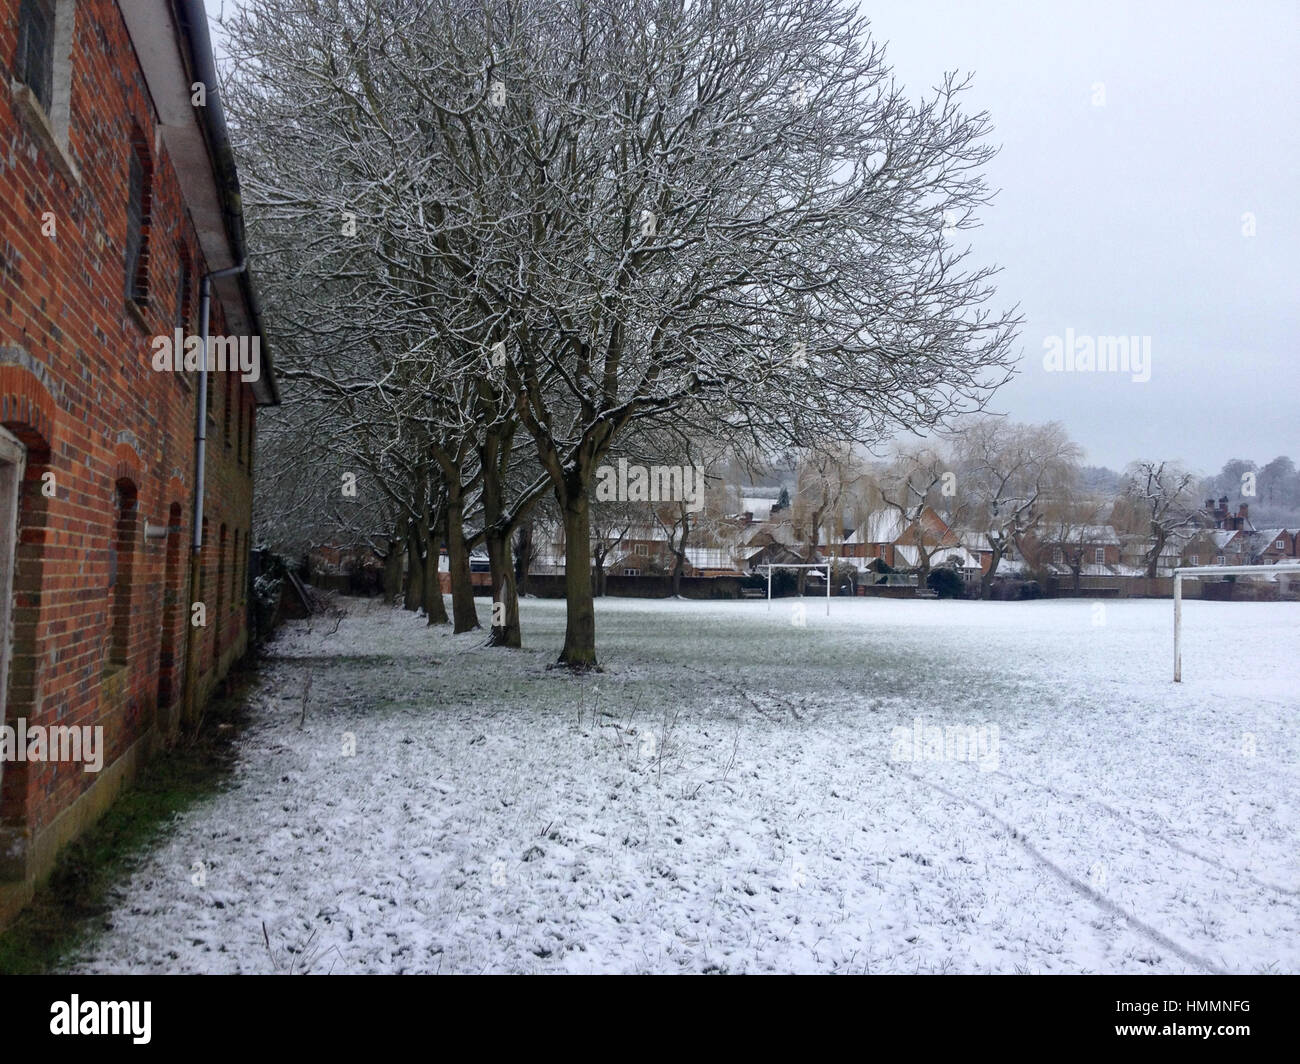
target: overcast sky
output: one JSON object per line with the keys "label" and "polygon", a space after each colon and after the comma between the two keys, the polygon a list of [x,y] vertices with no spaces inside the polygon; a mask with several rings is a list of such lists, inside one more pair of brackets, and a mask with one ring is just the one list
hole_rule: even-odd
{"label": "overcast sky", "polygon": [[[1281,453],[1300,461],[1300,267],[1300,91],[1300,4],[1293,0],[1200,3],[1103,0],[892,0],[863,6],[901,81],[913,94],[927,91],[948,68],[975,74],[968,106],[990,113],[1002,151],[988,173],[1000,194],[970,239],[975,258],[1003,266],[998,282],[1003,303],[1020,305],[1025,318],[1021,372],[997,397],[996,408],[1019,420],[1061,420],[1086,451],[1086,461],[1120,468],[1134,458],[1174,458],[1210,474],[1233,456],[1264,462]],[[1150,380],[1137,382],[1131,373],[1046,372],[1044,340],[1075,337],[1139,336],[1151,338]],[[234,6],[235,0],[207,0],[210,15]],[[1246,214],[1254,217],[1255,236],[1242,235]]]}
{"label": "overcast sky", "polygon": [[[1022,373],[997,396],[998,407],[1019,420],[1062,420],[1087,452],[1087,461],[1119,468],[1134,457],[1178,458],[1209,473],[1236,455],[1263,463],[1283,452],[1300,461],[1300,267],[1300,149],[1300,5],[1295,0],[1200,3],[948,0],[863,5],[901,81],[912,91],[925,91],[949,68],[975,73],[970,102],[990,113],[1002,151],[989,170],[990,183],[1003,190],[970,240],[975,256],[1004,266],[998,289],[1024,312]],[[1151,380],[1137,384],[1130,374],[1044,371],[1044,339],[1067,331],[1089,336],[1151,336]],[[1255,215],[1256,236],[1242,236],[1246,213]],[[1104,106],[1093,105],[1097,84],[1104,86]]]}

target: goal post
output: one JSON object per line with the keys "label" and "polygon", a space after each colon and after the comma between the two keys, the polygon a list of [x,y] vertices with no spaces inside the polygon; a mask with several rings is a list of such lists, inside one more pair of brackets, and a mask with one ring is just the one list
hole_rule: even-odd
{"label": "goal post", "polygon": [[770,612],[772,597],[772,570],[777,569],[799,569],[822,570],[826,572],[826,615],[830,616],[831,588],[835,559],[820,563],[764,563],[755,567],[767,570],[767,608]]}
{"label": "goal post", "polygon": [[1276,564],[1269,565],[1212,566],[1180,567],[1174,569],[1174,669],[1173,682],[1181,683],[1182,581],[1185,576],[1197,578],[1204,576],[1300,574],[1300,564]]}

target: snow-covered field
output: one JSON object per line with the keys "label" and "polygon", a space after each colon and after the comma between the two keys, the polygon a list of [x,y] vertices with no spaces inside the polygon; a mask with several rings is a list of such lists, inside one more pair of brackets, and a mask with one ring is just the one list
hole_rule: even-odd
{"label": "snow-covered field", "polygon": [[[605,672],[580,678],[547,669],[563,637],[563,602],[526,600],[524,652],[485,649],[481,633],[454,637],[396,609],[354,601],[345,621],[290,624],[265,672],[233,785],[183,819],[122,887],[105,933],[66,967],[85,972],[741,972],[1298,972],[1300,959],[1300,604],[1186,603],[1184,684],[1171,684],[1172,605],[1168,601],[991,603],[884,600],[805,601],[806,627],[792,624],[792,603],[605,600],[598,602],[598,646]],[[934,743],[929,727],[977,728],[968,744]],[[312,678],[305,727],[299,724],[307,676]]]}

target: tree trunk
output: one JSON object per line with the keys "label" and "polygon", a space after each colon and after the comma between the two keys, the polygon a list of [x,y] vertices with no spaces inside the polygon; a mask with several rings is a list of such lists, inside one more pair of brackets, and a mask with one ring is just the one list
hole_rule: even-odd
{"label": "tree trunk", "polygon": [[458,634],[476,629],[479,625],[474,601],[468,548],[465,542],[463,523],[463,500],[458,486],[449,488],[446,512],[446,533],[451,586],[453,631]]}
{"label": "tree trunk", "polygon": [[407,523],[407,556],[408,560],[404,607],[411,611],[418,611],[423,603],[423,575],[424,567],[420,557],[421,545],[418,534],[413,524]]}
{"label": "tree trunk", "polygon": [[515,552],[515,573],[517,596],[522,597],[528,595],[528,576],[534,560],[533,533],[533,523],[531,517],[527,517],[520,525],[517,531],[517,548]]}
{"label": "tree trunk", "polygon": [[[681,584],[687,557],[687,548],[690,531],[690,512],[683,512],[682,521],[682,534],[676,555],[674,568],[672,576],[672,593],[675,598],[681,598]],[[830,577],[830,572],[828,568],[828,582]]]}
{"label": "tree trunk", "polygon": [[404,517],[398,524],[394,533],[388,540],[388,552],[385,558],[383,573],[383,589],[386,604],[390,605],[396,602],[401,593],[402,572],[406,534]]}
{"label": "tree trunk", "polygon": [[479,448],[481,473],[484,544],[488,555],[491,587],[491,614],[488,646],[521,647],[518,601],[511,547],[514,525],[505,517],[505,470],[512,453],[513,430],[502,433],[488,433]]}
{"label": "tree trunk", "polygon": [[496,525],[489,525],[485,531],[485,544],[489,556],[492,584],[492,618],[489,645],[516,648],[522,647],[517,589],[511,555],[511,534],[509,530],[502,532]]}
{"label": "tree trunk", "polygon": [[564,645],[557,663],[579,671],[597,667],[595,648],[595,624],[592,579],[589,502],[584,484],[583,490],[572,491],[567,499],[560,499],[565,531],[566,583],[566,629]]}
{"label": "tree trunk", "polygon": [[918,582],[918,588],[923,588],[928,586],[928,580],[931,570],[931,561],[930,556],[924,553],[923,549],[918,544],[918,564],[917,568]]}
{"label": "tree trunk", "polygon": [[1153,528],[1154,541],[1153,546],[1147,565],[1147,579],[1156,579],[1159,562],[1159,558],[1166,540],[1167,536],[1157,528]]}
{"label": "tree trunk", "polygon": [[424,602],[428,626],[448,624],[448,618],[441,588],[439,569],[439,560],[441,549],[440,522],[437,518],[431,523],[427,514],[421,521],[422,529],[427,546],[424,570]]}
{"label": "tree trunk", "polygon": [[979,582],[980,591],[978,596],[982,600],[986,600],[990,598],[992,585],[995,578],[997,566],[997,559],[994,559],[991,563],[988,571],[981,574]]}

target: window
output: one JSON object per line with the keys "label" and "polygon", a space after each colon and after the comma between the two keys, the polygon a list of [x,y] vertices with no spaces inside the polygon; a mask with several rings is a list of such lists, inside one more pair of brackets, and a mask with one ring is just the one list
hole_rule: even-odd
{"label": "window", "polygon": [[110,644],[109,665],[115,666],[127,664],[130,647],[130,631],[134,557],[137,528],[136,489],[128,481],[119,481],[116,488],[115,521],[109,543]]}
{"label": "window", "polygon": [[1219,553],[1216,557],[1216,564],[1221,565],[1225,565],[1225,555]]}
{"label": "window", "polygon": [[1055,548],[1053,552],[1053,563],[1059,565],[1064,564],[1064,551],[1060,548]]}
{"label": "window", "polygon": [[1191,554],[1189,558],[1190,564],[1191,566],[1195,566],[1199,565],[1199,556],[1196,554]]}
{"label": "window", "polygon": [[639,568],[623,568],[623,576],[639,576],[641,571]]}
{"label": "window", "polygon": [[12,68],[12,100],[29,131],[44,147],[48,160],[69,182],[80,183],[80,172],[69,151],[69,135],[71,114],[72,66],[71,58],[77,0],[19,0],[6,6],[5,30],[13,26],[16,13],[17,47]]}
{"label": "window", "polygon": [[648,556],[649,550],[647,545],[642,543],[634,544],[634,553],[641,556]]}
{"label": "window", "polygon": [[1096,565],[1105,565],[1105,548],[1099,547],[1094,550],[1094,561]]}
{"label": "window", "polygon": [[12,604],[12,579],[18,540],[18,503],[24,471],[25,449],[18,439],[0,428],[0,722],[6,722],[5,707]]}
{"label": "window", "polygon": [[137,130],[128,157],[128,164],[125,275],[126,297],[141,305],[148,301],[149,236],[152,167],[145,141]]}
{"label": "window", "polygon": [[1282,539],[1278,539],[1275,543],[1275,547],[1278,549],[1285,549],[1285,541]]}
{"label": "window", "polygon": [[172,706],[179,687],[177,674],[178,658],[178,627],[182,610],[182,579],[183,535],[182,510],[179,503],[172,503],[169,510],[162,598],[162,620],[159,651],[158,704],[160,709],[168,709]]}
{"label": "window", "polygon": [[18,75],[20,80],[29,87],[43,109],[47,112],[52,111],[54,91],[55,0],[22,0],[19,17]]}
{"label": "window", "polygon": [[216,606],[213,625],[214,633],[212,642],[214,663],[219,664],[221,648],[220,639],[223,634],[225,602],[228,537],[227,525],[221,524],[218,543],[216,585]]}
{"label": "window", "polygon": [[231,447],[231,419],[232,411],[236,398],[232,386],[235,374],[228,371],[224,375],[225,379],[224,394],[223,423],[223,437],[226,447]]}

